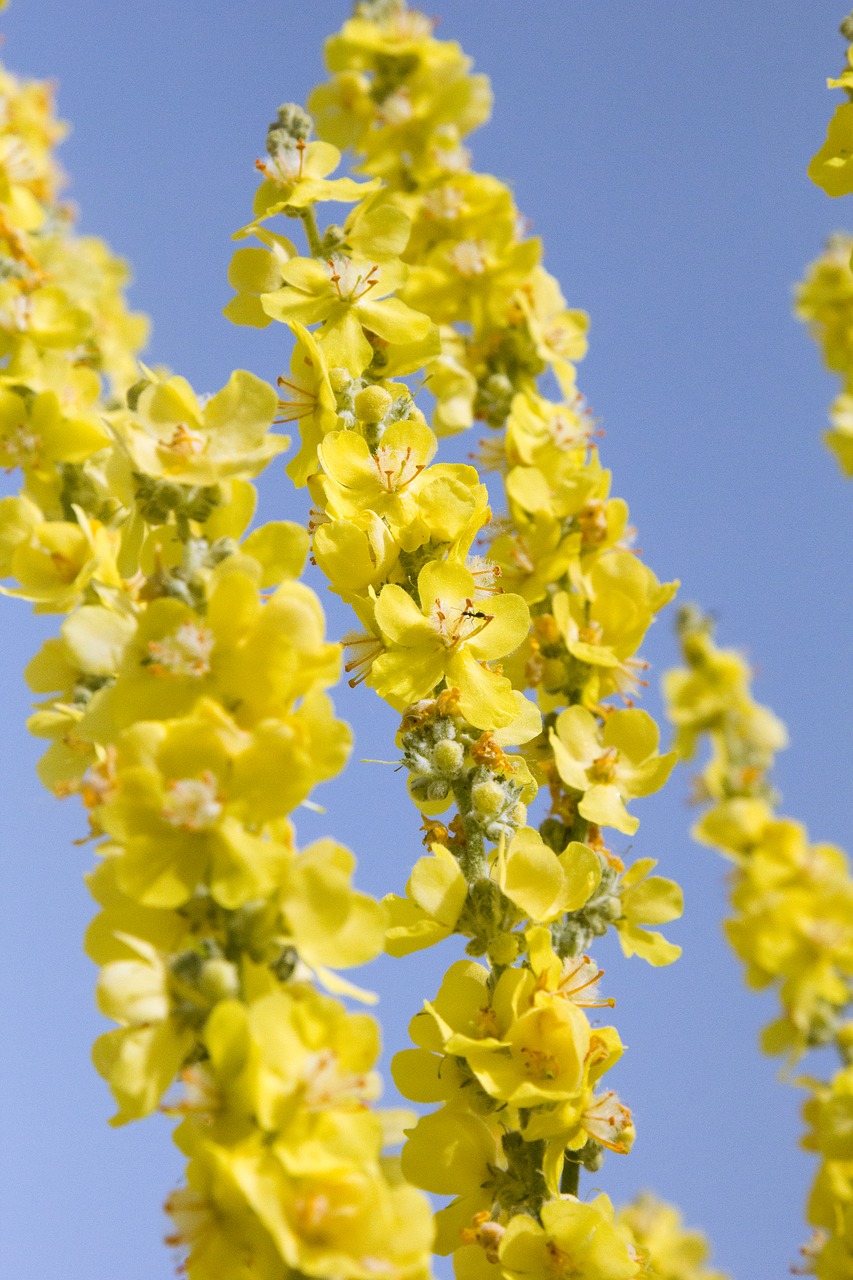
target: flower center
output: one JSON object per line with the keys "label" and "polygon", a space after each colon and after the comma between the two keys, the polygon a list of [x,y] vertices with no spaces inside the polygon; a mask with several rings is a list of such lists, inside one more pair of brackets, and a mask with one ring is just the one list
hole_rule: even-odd
{"label": "flower center", "polygon": [[487,263],[485,248],[482,241],[466,240],[455,245],[448,255],[449,262],[463,278],[470,278],[477,275],[481,275],[486,271]]}
{"label": "flower center", "polygon": [[404,87],[400,87],[388,95],[382,102],[377,111],[377,118],[384,124],[392,126],[400,126],[409,122],[414,117],[414,110],[409,91]]}
{"label": "flower center", "polygon": [[526,1074],[535,1080],[548,1081],[555,1079],[558,1072],[558,1063],[555,1056],[543,1050],[527,1046],[521,1046],[520,1051]]}
{"label": "flower center", "polygon": [[424,197],[423,208],[425,216],[437,220],[454,220],[460,216],[464,203],[464,192],[451,185],[444,185],[433,190]]}
{"label": "flower center", "polygon": [[274,153],[265,159],[256,161],[256,167],[269,180],[284,186],[291,186],[301,179],[306,145],[302,139],[277,147]]}
{"label": "flower center", "polygon": [[182,624],[174,634],[157,641],[148,641],[149,661],[150,669],[154,675],[167,678],[178,678],[182,677],[201,678],[210,673],[210,658],[215,642],[214,634],[205,627],[188,620]]}
{"label": "flower center", "polygon": [[606,750],[603,754],[595,759],[589,767],[588,772],[591,781],[604,784],[609,784],[615,781],[616,776],[618,752],[612,747]]}
{"label": "flower center", "polygon": [[349,1073],[341,1072],[337,1056],[332,1050],[325,1050],[308,1056],[303,1072],[305,1083],[304,1103],[309,1111],[320,1111],[332,1105],[361,1106],[370,1097],[375,1095],[373,1073]]}
{"label": "flower center", "polygon": [[499,1247],[505,1232],[505,1228],[497,1222],[491,1220],[488,1210],[483,1210],[474,1215],[471,1226],[463,1229],[460,1234],[464,1244],[476,1244],[483,1248],[488,1262],[493,1263],[499,1263]]}
{"label": "flower center", "polygon": [[19,424],[5,437],[0,442],[0,458],[4,467],[7,472],[18,466],[25,467],[36,462],[42,442],[40,436],[32,431],[24,424]]}
{"label": "flower center", "polygon": [[546,1247],[549,1271],[556,1280],[579,1280],[584,1274],[584,1269],[578,1267],[574,1259],[558,1247],[554,1241],[548,1240]]}
{"label": "flower center", "polygon": [[411,447],[404,449],[380,445],[372,459],[378,473],[380,482],[385,490],[390,493],[406,487],[424,470],[423,464],[418,464],[413,460]]}
{"label": "flower center", "polygon": [[598,983],[604,972],[588,956],[584,955],[578,958],[570,958],[564,961],[562,973],[558,981],[555,994],[567,998],[582,1007],[600,1008],[614,1006],[615,1000],[601,998],[598,991]]}
{"label": "flower center", "polygon": [[379,283],[380,269],[378,265],[373,265],[367,272],[350,258],[343,255],[338,255],[327,261],[330,272],[330,278],[341,300],[347,299],[355,303]]}
{"label": "flower center", "polygon": [[282,377],[278,377],[277,383],[280,388],[285,389],[284,397],[278,400],[278,410],[282,416],[276,419],[276,424],[281,424],[299,420],[314,413],[318,403],[318,392]]}
{"label": "flower center", "polygon": [[632,1127],[631,1111],[620,1102],[615,1092],[611,1091],[594,1099],[583,1114],[582,1123],[588,1134],[597,1141],[618,1153],[627,1153],[630,1144],[626,1140]]}
{"label": "flower center", "polygon": [[168,794],[161,815],[173,826],[193,832],[208,829],[217,822],[223,811],[223,805],[218,797],[217,778],[209,771],[205,771],[199,778],[174,780],[168,783]]}
{"label": "flower center", "polygon": [[481,633],[488,624],[493,620],[493,616],[477,608],[473,598],[466,598],[462,607],[455,603],[446,602],[439,597],[434,600],[429,617],[434,628],[445,646],[449,648],[468,641]]}
{"label": "flower center", "polygon": [[175,1190],[168,1198],[165,1204],[165,1209],[174,1222],[175,1230],[165,1239],[165,1243],[171,1247],[181,1247],[190,1248],[200,1243],[213,1228],[214,1218],[209,1200],[188,1188]]}
{"label": "flower center", "polygon": [[187,460],[199,456],[205,452],[207,442],[203,433],[190,428],[181,422],[175,428],[172,436],[168,442],[160,442],[157,447],[159,452],[171,459]]}
{"label": "flower center", "polygon": [[580,511],[577,518],[582,537],[582,542],[586,545],[595,545],[602,542],[606,539],[608,530],[606,509],[604,503],[598,500],[591,502]]}
{"label": "flower center", "polygon": [[587,441],[587,433],[577,419],[564,413],[558,412],[552,416],[549,424],[550,432],[553,442],[558,449],[564,450],[579,447]]}

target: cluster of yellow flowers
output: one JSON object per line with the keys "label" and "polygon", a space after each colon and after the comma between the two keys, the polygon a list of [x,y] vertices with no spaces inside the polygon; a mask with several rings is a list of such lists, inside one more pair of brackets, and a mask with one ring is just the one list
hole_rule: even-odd
{"label": "cluster of yellow flowers", "polygon": [[352,1280],[425,1274],[433,1231],[426,1197],[403,1183],[382,1150],[399,1139],[400,1117],[369,1108],[377,1093],[378,1028],[371,1016],[349,1012],[335,994],[360,994],[335,971],[372,959],[384,946],[385,908],[352,888],[353,856],[329,839],[299,850],[289,815],[317,783],[340,772],[351,740],[324,692],[340,675],[341,647],[325,642],[323,609],[298,578],[309,547],[306,531],[288,520],[269,523],[243,537],[256,505],[252,480],[289,442],[268,432],[278,409],[274,388],[242,370],[203,404],[183,378],[154,373],[135,361],[146,325],[123,306],[124,269],[99,242],[75,237],[69,212],[57,203],[58,176],[50,150],[61,135],[44,85],[20,83],[0,72],[0,344],[0,452],[8,470],[20,470],[21,493],[0,500],[0,574],[12,583],[2,589],[64,619],[27,668],[29,685],[42,697],[28,727],[48,742],[40,777],[57,794],[82,798],[100,860],[89,881],[100,910],[87,935],[87,952],[100,967],[97,1002],[116,1026],[98,1039],[93,1054],[117,1101],[116,1124],[142,1117],[160,1106],[179,1117],[176,1141],[189,1160],[188,1186],[169,1197],[173,1236],[193,1280],[283,1280],[296,1275]]}
{"label": "cluster of yellow flowers", "polygon": [[[806,322],[820,347],[826,366],[842,378],[842,390],[830,410],[831,426],[824,436],[825,442],[835,456],[844,476],[853,477],[853,271],[851,265],[852,238],[845,233],[831,236],[824,252],[811,266],[796,291],[796,312]],[[830,123],[826,141],[810,162],[809,177],[831,197],[853,193],[853,17],[852,13],[841,25],[841,33],[848,41],[846,68],[838,79],[828,79],[828,87],[844,89],[846,101],[837,107]]]}
{"label": "cluster of yellow flowers", "polygon": [[830,237],[822,255],[811,264],[803,281],[797,286],[795,294],[796,314],[805,322],[820,348],[826,367],[842,378],[842,390],[830,408],[831,427],[824,433],[824,441],[835,456],[844,476],[853,477],[853,270],[850,266],[853,238],[843,233],[836,233]]}
{"label": "cluster of yellow flowers", "polygon": [[787,744],[785,727],[770,710],[753,701],[749,666],[737,652],[716,647],[711,621],[688,607],[678,617],[685,667],[665,673],[664,689],[680,755],[689,760],[706,739],[711,753],[697,780],[697,800],[711,804],[694,828],[694,838],[719,850],[735,863],[731,883],[732,916],[726,923],[726,935],[745,967],[747,983],[756,988],[772,987],[780,998],[780,1015],[762,1033],[763,1050],[796,1061],[809,1049],[832,1045],[844,1064],[829,1083],[801,1079],[810,1094],[803,1111],[809,1127],[803,1146],[820,1154],[821,1164],[808,1204],[808,1215],[817,1232],[805,1252],[807,1269],[825,1280],[842,1280],[853,1268],[853,1126],[853,875],[843,850],[829,844],[812,844],[802,824],[777,814],[778,799],[769,781],[775,754]]}
{"label": "cluster of yellow flowers", "polygon": [[[332,78],[311,100],[322,142],[301,108],[283,106],[271,128],[252,220],[231,265],[233,321],[257,326],[283,320],[297,341],[279,393],[244,370],[203,400],[185,380],[137,363],[147,324],[124,305],[125,267],[98,241],[75,236],[52,151],[62,134],[45,88],[0,73],[0,451],[21,492],[0,500],[0,590],[64,619],[26,670],[39,701],[28,727],[47,742],[39,776],[56,795],[81,798],[100,860],[88,880],[100,909],[87,934],[102,1012],[117,1025],[95,1043],[94,1062],[115,1095],[118,1125],[162,1109],[177,1117],[176,1142],[189,1161],[186,1185],[167,1200],[182,1269],[194,1280],[366,1280],[427,1275],[430,1248],[453,1256],[459,1277],[715,1280],[703,1238],[650,1196],[617,1213],[606,1196],[578,1198],[580,1168],[599,1169],[604,1149],[627,1153],[634,1133],[630,1111],[601,1081],[623,1050],[615,1027],[592,1025],[585,1010],[610,1007],[588,947],[612,925],[626,954],[667,965],[680,951],[652,928],[681,914],[681,891],[643,858],[626,870],[604,831],[633,835],[639,824],[625,804],[664,785],[676,755],[660,755],[658,726],[632,703],[645,665],[636,655],[653,618],[674,595],[631,551],[627,504],[612,496],[573,371],[585,348],[586,317],[568,308],[503,183],[472,171],[463,137],[489,114],[490,91],[456,44],[434,40],[430,21],[395,0],[366,0],[327,49]],[[310,544],[304,529],[283,519],[252,530],[256,478],[289,442],[269,431],[275,421],[299,421],[302,443],[287,471],[315,500],[311,550],[335,590],[353,606],[363,630],[349,639],[350,669],[403,714],[398,744],[430,852],[415,863],[405,894],[377,903],[352,888],[353,855],[329,839],[299,850],[290,814],[345,764],[351,740],[325,692],[340,676],[341,648],[325,641],[322,606],[299,579]],[[339,999],[370,999],[339,974],[386,950],[400,957],[456,934],[467,951],[412,1023],[413,1048],[398,1054],[392,1071],[403,1094],[438,1108],[417,1121],[376,1109],[378,1025]],[[439,439],[478,420],[495,429],[480,462],[503,479],[508,515],[492,520],[487,489],[474,466],[434,461]],[[303,222],[309,255],[266,224],[277,214]],[[317,204],[353,204],[344,226],[317,226]],[[333,177],[343,145],[356,149],[359,177]],[[430,427],[405,378],[416,376],[431,400]],[[539,788],[551,799],[537,830],[526,817]],[[418,1187],[451,1198],[435,1223]],[[409,1125],[401,1163],[384,1155]],[[549,375],[561,399],[545,399],[537,380]]]}
{"label": "cluster of yellow flowers", "polygon": [[[413,1048],[398,1054],[391,1070],[402,1093],[418,1103],[441,1104],[409,1130],[401,1165],[409,1182],[452,1200],[437,1214],[436,1252],[452,1255],[458,1277],[630,1277],[651,1274],[661,1240],[662,1275],[705,1276],[704,1251],[670,1213],[649,1204],[617,1217],[608,1198],[578,1199],[580,1168],[599,1169],[604,1148],[627,1153],[634,1135],[630,1111],[600,1081],[623,1051],[616,1028],[592,1026],[585,1011],[614,1003],[598,995],[599,966],[584,952],[613,925],[624,950],[657,965],[674,961],[680,950],[651,928],[681,914],[681,891],[643,858],[627,869],[605,839],[605,828],[630,836],[640,825],[625,804],[664,785],[676,756],[658,754],[658,726],[632,703],[645,665],[635,656],[655,615],[674,595],[631,551],[626,502],[610,496],[610,474],[601,466],[591,421],[575,386],[574,362],[585,352],[586,318],[568,308],[503,182],[472,171],[464,138],[489,113],[489,87],[455,43],[436,40],[430,20],[395,0],[366,0],[325,47],[331,79],[312,94],[309,113],[285,103],[270,126],[251,223],[241,229],[229,276],[236,293],[225,312],[238,325],[285,324],[296,339],[289,372],[280,378],[280,420],[299,422],[302,444],[287,471],[313,497],[312,554],[332,587],[354,610],[362,630],[347,638],[352,685],[365,682],[403,716],[397,743],[430,850],[413,868],[404,896],[388,895],[387,950],[398,957],[459,934],[469,957],[453,963],[437,994],[411,1022]],[[494,428],[480,461],[502,477],[509,514],[493,521],[486,487],[472,465],[435,461],[439,437],[463,430],[477,420]],[[550,808],[537,829],[527,823],[527,809],[541,787],[550,793]],[[353,205],[343,225],[317,223],[318,204]],[[344,146],[355,150],[357,177],[334,176]],[[281,221],[302,222],[308,253],[299,253]],[[416,379],[431,401],[429,426],[406,377]],[[552,402],[538,388],[547,373],[562,398]]]}

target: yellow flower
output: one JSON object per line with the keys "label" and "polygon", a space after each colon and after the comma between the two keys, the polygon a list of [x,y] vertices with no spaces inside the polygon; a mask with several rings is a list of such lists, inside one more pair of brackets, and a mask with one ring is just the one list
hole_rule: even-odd
{"label": "yellow flower", "polygon": [[520,596],[496,595],[479,601],[476,580],[464,566],[449,562],[435,562],[425,565],[418,578],[420,609],[402,588],[390,583],[381,590],[376,607],[376,622],[387,650],[374,661],[368,681],[398,709],[430,695],[443,680],[460,690],[460,713],[474,726],[484,729],[507,726],[518,716],[518,707],[509,681],[484,664],[510,654],[526,638],[529,622],[528,608]]}
{"label": "yellow flower", "polygon": [[261,220],[288,209],[301,210],[318,201],[333,201],[339,203],[351,203],[362,199],[378,189],[379,181],[359,182],[349,178],[330,179],[328,175],[338,167],[341,157],[339,150],[328,142],[319,141],[307,142],[301,139],[278,144],[269,156],[255,163],[265,179],[254,196],[253,209],[256,219]]}
{"label": "yellow flower", "polygon": [[654,966],[668,965],[680,956],[681,948],[669,942],[659,933],[646,929],[645,925],[667,923],[680,917],[683,911],[683,897],[680,887],[673,881],[649,874],[657,864],[655,859],[639,859],[622,877],[619,890],[622,904],[622,916],[615,923],[622,951],[628,956],[637,954]]}
{"label": "yellow flower", "polygon": [[187,1172],[187,1186],[171,1192],[164,1207],[174,1224],[165,1242],[180,1252],[182,1268],[196,1280],[220,1280],[224,1276],[237,1280],[287,1280],[292,1273],[281,1257],[270,1234],[246,1202],[245,1195],[235,1180],[230,1164],[229,1153],[213,1144],[195,1139]]}
{"label": "yellow flower", "polygon": [[812,159],[808,168],[809,178],[831,196],[837,197],[853,192],[853,103],[848,102],[837,106],[828,126],[826,141]]}
{"label": "yellow flower", "polygon": [[560,713],[549,735],[559,776],[568,787],[583,793],[578,805],[581,816],[598,825],[614,827],[625,834],[634,834],[640,821],[629,814],[624,805],[625,799],[649,794],[659,789],[666,781],[675,763],[676,753],[658,755],[659,731],[652,717],[637,708],[611,712],[601,730],[594,716],[582,706],[572,706]]}
{"label": "yellow flower", "polygon": [[388,912],[386,949],[391,956],[402,956],[435,944],[452,934],[467,899],[468,887],[457,860],[443,845],[431,844],[432,856],[418,859],[406,887],[406,898],[390,894],[384,899]]}
{"label": "yellow flower", "polygon": [[241,239],[253,234],[265,247],[248,246],[235,249],[228,271],[228,282],[237,293],[223,309],[223,313],[233,324],[262,328],[271,324],[271,318],[261,305],[261,295],[271,292],[281,287],[283,283],[282,268],[289,260],[298,256],[297,249],[289,239],[253,223],[234,234],[234,239]]}
{"label": "yellow flower", "polygon": [[559,856],[546,844],[536,830],[525,827],[516,832],[506,849],[500,847],[497,858],[497,879],[503,893],[532,921],[545,924],[557,919],[566,912],[580,910],[597,888],[601,876],[600,861],[592,851],[582,844],[572,841]]}
{"label": "yellow flower", "polygon": [[446,1107],[434,1113],[420,1118],[415,1127],[407,1131],[407,1141],[402,1152],[402,1172],[409,1182],[434,1194],[454,1196],[452,1202],[436,1214],[437,1235],[434,1251],[440,1255],[455,1253],[462,1243],[461,1232],[479,1211],[491,1209],[494,1197],[496,1178],[506,1163],[496,1134],[485,1119],[460,1109]]}
{"label": "yellow flower", "polygon": [[270,386],[252,374],[242,370],[233,373],[225,387],[201,406],[188,382],[179,376],[152,380],[139,395],[136,415],[119,418],[117,427],[138,471],[151,476],[158,476],[189,485],[212,485],[223,479],[256,476],[288,443],[287,439],[267,434],[277,408],[277,397]]}
{"label": "yellow flower", "polygon": [[[215,900],[231,909],[271,891],[287,853],[277,843],[260,838],[245,828],[286,812],[294,792],[276,798],[273,812],[265,795],[265,810],[256,811],[257,787],[251,760],[260,754],[259,746],[212,702],[202,701],[191,718],[168,723],[144,722],[129,729],[118,738],[112,791],[95,813],[100,826],[126,848],[116,868],[121,888],[146,906],[177,907],[190,900],[199,883],[208,885]],[[286,776],[293,770],[289,751],[272,763]],[[311,776],[294,794],[306,794],[313,780]],[[261,748],[267,756],[275,745],[265,740]]]}
{"label": "yellow flower", "polygon": [[296,339],[288,377],[279,377],[280,398],[278,406],[281,422],[298,421],[302,445],[297,454],[287,465],[287,473],[297,487],[301,487],[319,467],[317,450],[324,437],[338,427],[337,407],[328,372],[320,350],[311,333],[297,321],[289,325]]}
{"label": "yellow flower", "polygon": [[322,326],[315,334],[328,368],[345,367],[356,378],[373,360],[374,350],[366,332],[392,347],[425,341],[432,327],[429,317],[415,311],[393,295],[405,279],[407,271],[398,255],[409,234],[409,221],[398,209],[372,205],[358,207],[346,222],[344,247],[335,251],[327,262],[297,257],[282,266],[283,287],[261,295],[262,306],[273,319]]}
{"label": "yellow flower", "polygon": [[436,438],[427,426],[415,418],[390,424],[383,434],[377,448],[372,452],[363,436],[354,431],[335,431],[325,437],[319,447],[319,457],[326,475],[312,489],[312,493],[322,493],[325,507],[333,517],[352,518],[368,510],[376,512],[387,524],[392,534],[404,549],[409,550],[429,539],[429,532],[416,527],[409,532],[411,526],[420,524],[417,498],[419,489],[431,479],[428,467],[437,447]]}
{"label": "yellow flower", "polygon": [[108,587],[120,587],[121,581],[116,562],[119,546],[118,535],[96,520],[90,520],[80,508],[75,508],[76,521],[44,521],[35,506],[22,498],[3,501],[19,505],[0,508],[0,553],[4,553],[0,561],[7,574],[16,578],[20,585],[16,588],[0,587],[0,593],[34,602],[34,612],[69,612],[82,601],[85,591],[93,581]]}
{"label": "yellow flower", "polygon": [[615,1224],[612,1204],[606,1196],[600,1195],[588,1203],[580,1203],[575,1197],[567,1196],[544,1204],[541,1210],[541,1225],[528,1215],[517,1215],[510,1220],[499,1249],[500,1267],[505,1276],[539,1280],[556,1277],[560,1280],[629,1280],[640,1272],[641,1266],[632,1248],[629,1232]]}
{"label": "yellow flower", "polygon": [[57,463],[81,463],[113,442],[111,435],[94,414],[69,414],[65,412],[55,391],[43,391],[33,396],[28,405],[21,395],[3,387],[0,391],[0,466],[7,470],[20,465],[25,475],[43,483],[55,480]]}
{"label": "yellow flower", "polygon": [[618,1222],[629,1228],[638,1246],[648,1254],[653,1273],[671,1280],[726,1280],[725,1276],[707,1266],[710,1249],[708,1241],[700,1231],[687,1229],[678,1210],[645,1192],[618,1212]]}
{"label": "yellow flower", "polygon": [[[139,939],[127,940],[136,955],[134,959],[116,960],[104,966],[98,981],[98,1001],[101,1012],[124,1025],[100,1036],[93,1047],[93,1059],[97,1070],[108,1082],[120,1109],[111,1122],[117,1125],[145,1116],[153,1111],[183,1065],[196,1040],[194,1018],[187,1019],[175,1012],[169,972],[164,959],[151,945]],[[196,1005],[192,1013],[201,1015],[201,1006]]]}
{"label": "yellow flower", "polygon": [[286,581],[266,600],[259,593],[262,567],[251,558],[233,555],[221,563],[210,577],[207,612],[203,617],[177,599],[157,598],[145,609],[112,689],[105,700],[117,729],[141,719],[168,719],[187,715],[202,697],[210,696],[235,709],[235,720],[245,729],[271,717],[286,718],[299,701],[295,722],[303,721],[302,736],[317,759],[338,760],[328,777],[342,765],[349,735],[332,718],[330,703],[316,691],[335,682],[340,671],[340,648],[324,642],[324,615],[315,594],[301,583]]}

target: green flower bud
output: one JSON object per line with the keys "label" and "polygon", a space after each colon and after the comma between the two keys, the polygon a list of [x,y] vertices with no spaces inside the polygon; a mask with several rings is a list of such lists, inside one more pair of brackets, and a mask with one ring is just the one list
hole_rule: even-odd
{"label": "green flower bud", "polygon": [[506,797],[503,789],[496,781],[483,781],[475,784],[471,790],[471,799],[473,807],[482,815],[493,816],[500,812],[504,805]]}
{"label": "green flower bud", "polygon": [[354,403],[355,412],[359,420],[368,423],[377,423],[383,419],[392,405],[392,397],[386,389],[380,386],[370,386],[365,388],[356,395]]}
{"label": "green flower bud", "polygon": [[60,498],[65,518],[70,521],[77,520],[72,507],[77,506],[90,514],[96,515],[101,507],[101,497],[95,484],[79,464],[61,464],[59,468],[62,479],[62,485]]}
{"label": "green flower bud", "polygon": [[515,934],[504,933],[499,935],[490,942],[488,948],[488,955],[494,965],[503,966],[512,964],[518,956],[518,941]]}
{"label": "green flower bud", "polygon": [[266,144],[268,152],[273,155],[280,146],[294,143],[302,140],[307,140],[313,130],[314,124],[312,117],[299,104],[285,103],[278,108],[277,119],[269,125]]}
{"label": "green flower bud", "polygon": [[142,516],[149,524],[161,524],[167,521],[171,513],[182,507],[187,492],[185,487],[175,483],[146,476],[136,476],[138,485],[135,496]]}
{"label": "green flower bud", "polygon": [[270,969],[278,980],[283,983],[288,981],[292,975],[298,962],[298,954],[292,946],[283,948],[277,960],[270,964]]}
{"label": "green flower bud", "polygon": [[381,24],[405,10],[405,0],[357,0],[353,9],[353,16],[369,21]]}
{"label": "green flower bud", "polygon": [[441,739],[433,749],[432,757],[435,768],[443,774],[454,775],[460,771],[464,762],[465,752],[464,746],[458,741],[451,739]]}
{"label": "green flower bud", "polygon": [[853,43],[853,11],[848,16],[843,19],[839,28],[840,34],[849,42]]}
{"label": "green flower bud", "polygon": [[343,227],[337,224],[330,224],[325,230],[322,243],[323,253],[325,257],[330,257],[343,248],[346,239]]}
{"label": "green flower bud", "polygon": [[188,492],[183,507],[183,513],[186,517],[199,523],[203,523],[221,502],[222,498],[221,490],[217,484],[193,489]]}
{"label": "green flower bud", "polygon": [[501,373],[495,373],[488,376],[479,387],[475,402],[475,415],[489,425],[495,427],[501,426],[507,418],[515,391],[512,383],[506,375]]}
{"label": "green flower bud", "polygon": [[221,1000],[239,996],[240,986],[239,975],[235,965],[223,958],[213,958],[204,962],[199,977],[198,985],[200,993],[213,1004]]}

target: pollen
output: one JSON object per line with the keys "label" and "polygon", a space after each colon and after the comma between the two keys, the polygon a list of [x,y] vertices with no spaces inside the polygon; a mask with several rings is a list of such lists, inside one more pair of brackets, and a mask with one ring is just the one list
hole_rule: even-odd
{"label": "pollen", "polygon": [[223,805],[218,796],[217,778],[209,771],[205,771],[199,778],[174,780],[168,783],[168,795],[162,811],[163,817],[172,825],[191,832],[197,832],[214,826],[223,812]]}
{"label": "pollen", "polygon": [[18,424],[0,443],[0,464],[7,473],[19,466],[25,467],[34,465],[38,460],[42,444],[41,437],[32,431],[24,424]]}
{"label": "pollen", "polygon": [[484,274],[487,268],[487,261],[485,247],[481,241],[471,240],[457,242],[448,255],[448,260],[462,278],[470,278]]}
{"label": "pollen", "polygon": [[147,645],[149,656],[147,664],[154,675],[165,678],[203,678],[210,673],[210,660],[215,641],[213,633],[206,628],[188,620],[182,624],[174,634],[157,641],[149,641]]}
{"label": "pollen", "polygon": [[470,1226],[462,1229],[460,1234],[463,1244],[476,1244],[483,1248],[487,1261],[494,1264],[499,1262],[499,1247],[505,1233],[505,1228],[497,1222],[492,1220],[488,1211],[484,1210],[474,1215]]}
{"label": "pollen", "polygon": [[404,449],[380,445],[372,459],[377,471],[382,487],[389,493],[396,492],[408,486],[424,469],[424,465],[413,461],[411,447]]}
{"label": "pollen", "polygon": [[203,433],[190,428],[183,423],[179,423],[175,428],[172,436],[168,442],[161,442],[158,446],[158,451],[172,458],[184,461],[200,456],[205,452],[207,442]]}
{"label": "pollen", "polygon": [[340,299],[355,302],[365,295],[379,283],[380,269],[378,265],[373,265],[367,272],[349,257],[339,255],[327,261],[331,281],[335,288]]}
{"label": "pollen", "polygon": [[617,768],[617,754],[616,749],[611,747],[593,761],[589,767],[588,772],[591,781],[604,784],[610,784],[615,781]]}

